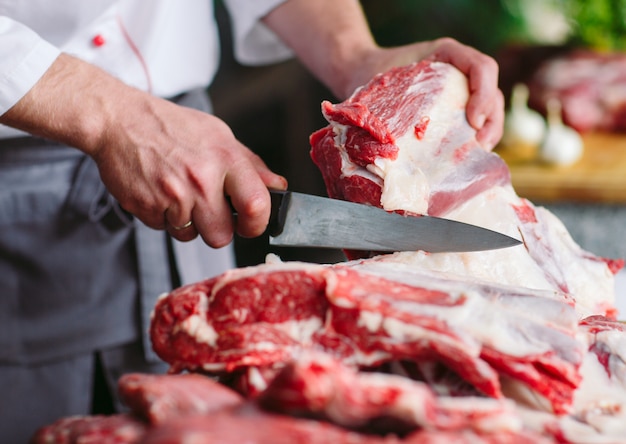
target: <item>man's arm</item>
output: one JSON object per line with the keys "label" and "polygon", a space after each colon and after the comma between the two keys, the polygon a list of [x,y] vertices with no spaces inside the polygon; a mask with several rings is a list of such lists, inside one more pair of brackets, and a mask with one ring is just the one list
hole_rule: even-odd
{"label": "man's arm", "polygon": [[[219,247],[226,245],[232,238],[234,228],[243,236],[257,236],[266,228],[270,210],[268,188],[286,188],[285,179],[271,172],[259,157],[237,141],[226,124],[214,116],[177,105],[126,85],[97,67],[62,53],[29,92],[0,117],[1,123],[74,146],[94,158],[106,187],[119,201],[121,205],[152,228],[165,229],[180,240],[189,240],[200,234],[209,245]],[[238,226],[234,227],[230,208],[223,196],[228,194],[238,213]],[[194,225],[183,230],[176,230],[172,227],[185,225],[191,219]]]}
{"label": "man's arm", "polygon": [[264,22],[294,50],[305,66],[342,100],[376,74],[391,68],[427,58],[453,64],[468,76],[470,95],[467,110],[468,121],[478,131],[477,137],[486,149],[492,149],[501,137],[504,117],[504,102],[502,94],[498,87],[498,66],[492,58],[470,47],[448,38],[390,48],[380,48],[373,39],[360,4],[357,0],[289,0],[273,10],[264,18]]}

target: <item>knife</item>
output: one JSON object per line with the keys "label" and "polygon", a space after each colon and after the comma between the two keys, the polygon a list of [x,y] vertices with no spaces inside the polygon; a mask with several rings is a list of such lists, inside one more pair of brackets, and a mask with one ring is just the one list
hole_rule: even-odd
{"label": "knife", "polygon": [[270,190],[272,201],[272,211],[267,231],[269,235],[269,244],[276,246],[309,247],[390,252],[400,251],[457,252],[477,251],[509,247],[521,244],[519,240],[497,232],[477,226],[443,218],[428,216],[406,216],[396,213],[390,213],[378,207],[294,192]]}

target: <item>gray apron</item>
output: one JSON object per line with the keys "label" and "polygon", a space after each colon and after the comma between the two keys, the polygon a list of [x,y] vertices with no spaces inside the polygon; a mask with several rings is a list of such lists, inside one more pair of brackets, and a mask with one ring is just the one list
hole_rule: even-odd
{"label": "gray apron", "polygon": [[[43,424],[51,418],[88,413],[90,379],[94,352],[103,351],[103,365],[111,364],[112,385],[122,373],[130,371],[164,371],[165,367],[153,353],[147,333],[151,311],[158,296],[176,285],[195,281],[218,274],[234,266],[234,255],[231,247],[218,250],[211,249],[200,240],[184,243],[170,240],[165,232],[150,229],[121,209],[102,184],[94,162],[76,149],[42,139],[27,137],[0,141],[0,394],[0,442],[24,442],[7,438]],[[208,99],[202,90],[175,98],[181,105],[208,110]]]}

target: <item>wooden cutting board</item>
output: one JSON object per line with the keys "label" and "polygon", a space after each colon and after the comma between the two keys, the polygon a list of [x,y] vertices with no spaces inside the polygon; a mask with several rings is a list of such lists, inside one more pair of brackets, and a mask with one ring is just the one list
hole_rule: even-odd
{"label": "wooden cutting board", "polygon": [[496,152],[501,155],[510,167],[513,186],[519,196],[535,201],[551,202],[626,203],[626,134],[606,134],[596,133],[583,135],[584,147],[583,157],[574,165],[563,167],[549,166],[536,160],[528,159],[521,147],[497,147]]}

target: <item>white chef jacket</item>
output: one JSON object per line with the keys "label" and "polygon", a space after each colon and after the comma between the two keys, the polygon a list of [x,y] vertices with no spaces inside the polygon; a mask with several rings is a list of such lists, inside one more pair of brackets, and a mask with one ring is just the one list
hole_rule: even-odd
{"label": "white chef jacket", "polygon": [[[162,97],[172,97],[182,92],[209,85],[217,69],[219,60],[219,43],[212,0],[0,0],[0,114],[4,113],[29,91],[61,52],[69,53],[102,68],[128,84]],[[243,64],[261,64],[285,59],[291,55],[289,50],[259,19],[285,0],[224,0],[232,21],[235,58]],[[18,136],[17,131],[0,125],[0,138]]]}

